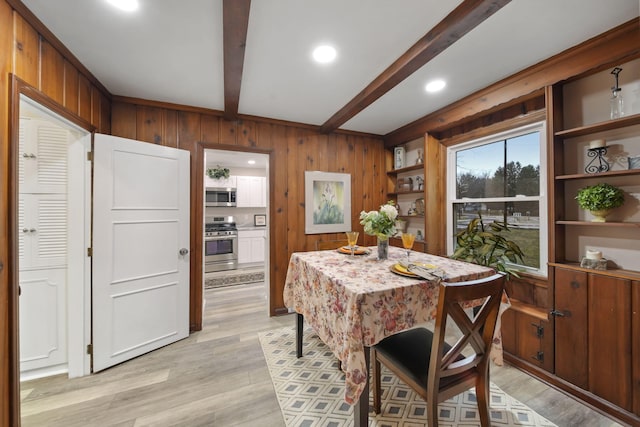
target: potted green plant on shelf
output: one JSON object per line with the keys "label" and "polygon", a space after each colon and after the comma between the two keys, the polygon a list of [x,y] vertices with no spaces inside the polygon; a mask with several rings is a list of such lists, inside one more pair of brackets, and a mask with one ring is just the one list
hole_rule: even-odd
{"label": "potted green plant on shelf", "polygon": [[217,179],[228,179],[230,175],[230,171],[228,168],[224,168],[219,165],[216,166],[218,167],[207,169],[207,174],[210,178]]}
{"label": "potted green plant on shelf", "polygon": [[625,200],[623,191],[620,189],[607,183],[601,183],[579,189],[575,198],[581,208],[590,211],[594,217],[593,222],[605,222],[607,216],[612,209],[622,206]]}
{"label": "potted green plant on shelf", "polygon": [[524,254],[519,246],[514,242],[504,237],[500,233],[510,231],[506,223],[502,222],[494,221],[486,227],[479,211],[477,217],[470,221],[466,228],[456,234],[456,248],[450,258],[464,261],[490,267],[507,274],[519,277],[517,270],[511,267],[508,263],[522,263]]}

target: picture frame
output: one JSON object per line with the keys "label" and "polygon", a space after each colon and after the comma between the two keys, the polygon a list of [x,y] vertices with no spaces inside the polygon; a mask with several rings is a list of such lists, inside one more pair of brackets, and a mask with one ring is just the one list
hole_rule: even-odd
{"label": "picture frame", "polygon": [[255,214],[254,217],[254,226],[266,226],[266,214]]}
{"label": "picture frame", "polygon": [[628,169],[640,169],[640,155],[637,155],[633,156],[629,156],[628,159]]}
{"label": "picture frame", "polygon": [[351,231],[351,174],[311,171],[305,171],[305,234],[315,234],[344,232]]}

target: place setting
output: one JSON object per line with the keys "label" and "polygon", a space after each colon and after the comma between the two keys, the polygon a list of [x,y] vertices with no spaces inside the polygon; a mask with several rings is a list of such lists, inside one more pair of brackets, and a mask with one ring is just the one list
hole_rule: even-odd
{"label": "place setting", "polygon": [[358,247],[357,242],[359,236],[359,232],[355,231],[350,231],[345,233],[347,238],[348,246],[342,246],[336,250],[343,254],[347,254],[353,257],[357,255],[366,255],[370,253],[369,249],[365,247]]}
{"label": "place setting", "polygon": [[421,278],[429,280],[442,280],[446,279],[446,274],[442,269],[433,264],[420,262],[410,262],[410,256],[416,236],[412,233],[402,232],[401,236],[404,249],[406,249],[406,262],[402,261],[392,264],[389,268],[391,272],[405,277],[416,278]]}

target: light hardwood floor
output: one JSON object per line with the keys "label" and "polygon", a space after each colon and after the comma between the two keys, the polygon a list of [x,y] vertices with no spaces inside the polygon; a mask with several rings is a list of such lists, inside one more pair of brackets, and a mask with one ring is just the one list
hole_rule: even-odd
{"label": "light hardwood floor", "polygon": [[[259,332],[295,324],[293,315],[269,318],[267,311],[266,289],[263,283],[205,290],[206,305],[203,329],[184,340],[94,375],[70,380],[60,376],[26,382],[22,386],[22,426],[79,426],[261,426],[274,427],[285,426],[257,336]],[[492,368],[492,380],[508,393],[560,426],[614,426],[613,421],[512,367]]]}

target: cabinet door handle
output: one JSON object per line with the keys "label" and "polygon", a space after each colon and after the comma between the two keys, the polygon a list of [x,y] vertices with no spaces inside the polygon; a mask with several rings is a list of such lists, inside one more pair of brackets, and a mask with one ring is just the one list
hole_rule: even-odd
{"label": "cabinet door handle", "polygon": [[181,248],[179,251],[179,254],[183,256],[189,253],[188,249],[184,248]]}
{"label": "cabinet door handle", "polygon": [[32,228],[28,231],[32,233],[36,232],[36,229],[35,228]]}
{"label": "cabinet door handle", "polygon": [[29,231],[29,229],[25,228],[23,228],[22,231],[24,233],[28,233]]}
{"label": "cabinet door handle", "polygon": [[560,310],[555,310],[555,309],[550,312],[550,315],[558,317],[565,317],[565,312]]}

